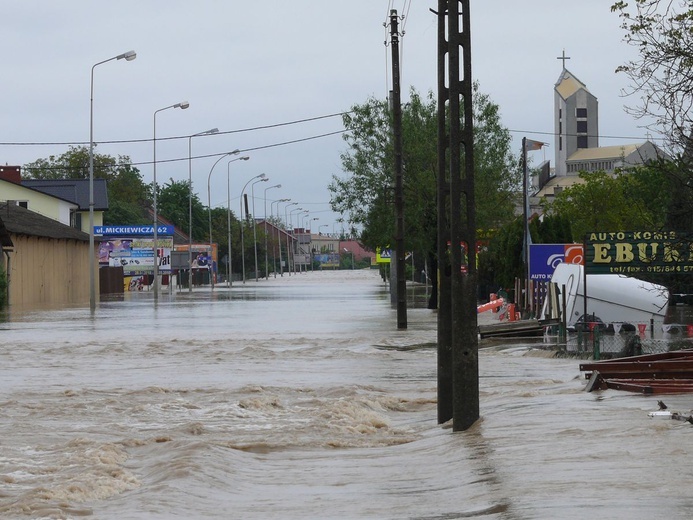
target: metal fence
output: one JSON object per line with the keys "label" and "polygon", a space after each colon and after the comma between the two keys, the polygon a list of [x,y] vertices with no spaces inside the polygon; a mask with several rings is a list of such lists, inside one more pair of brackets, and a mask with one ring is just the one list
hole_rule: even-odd
{"label": "metal fence", "polygon": [[669,335],[661,338],[639,333],[605,334],[598,330],[587,332],[579,332],[567,335],[564,341],[559,336],[555,336],[556,347],[567,356],[591,359],[611,359],[646,354],[653,354],[693,348],[693,337],[686,335]]}

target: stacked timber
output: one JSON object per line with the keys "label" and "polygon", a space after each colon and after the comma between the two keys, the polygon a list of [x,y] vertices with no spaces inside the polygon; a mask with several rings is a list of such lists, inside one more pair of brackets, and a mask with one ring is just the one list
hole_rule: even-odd
{"label": "stacked timber", "polygon": [[693,350],[688,349],[670,352],[629,357],[580,364],[580,370],[584,372],[589,381],[585,390],[590,391],[600,389],[614,389],[649,394],[664,394],[693,392]]}
{"label": "stacked timber", "polygon": [[527,320],[506,321],[478,326],[479,335],[481,339],[492,337],[516,337],[539,336],[543,336],[543,327],[538,320],[532,319]]}

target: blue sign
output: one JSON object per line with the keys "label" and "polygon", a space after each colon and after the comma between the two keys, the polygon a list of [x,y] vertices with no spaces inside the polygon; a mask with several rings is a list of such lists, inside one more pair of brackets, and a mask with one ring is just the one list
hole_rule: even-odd
{"label": "blue sign", "polygon": [[[94,226],[94,235],[113,236],[153,236],[153,225],[110,225],[108,226]],[[172,236],[174,233],[174,226],[170,225],[159,225],[157,228],[157,235],[168,236]]]}
{"label": "blue sign", "polygon": [[583,264],[582,244],[531,244],[529,254],[530,279],[541,281],[550,281],[557,265],[561,263],[570,263]]}

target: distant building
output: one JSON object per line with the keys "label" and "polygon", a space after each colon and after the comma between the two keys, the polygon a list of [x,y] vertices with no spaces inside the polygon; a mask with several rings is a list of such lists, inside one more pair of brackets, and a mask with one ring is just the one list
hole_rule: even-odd
{"label": "distant building", "polygon": [[582,172],[602,171],[613,174],[619,169],[645,164],[659,157],[668,156],[651,141],[599,147],[599,106],[597,98],[588,90],[587,86],[568,70],[564,66],[554,86],[554,127],[555,163],[554,168],[548,160],[538,166],[539,174],[531,178],[530,214],[541,214],[540,200],[544,198],[550,201],[564,189],[585,181],[578,176]]}

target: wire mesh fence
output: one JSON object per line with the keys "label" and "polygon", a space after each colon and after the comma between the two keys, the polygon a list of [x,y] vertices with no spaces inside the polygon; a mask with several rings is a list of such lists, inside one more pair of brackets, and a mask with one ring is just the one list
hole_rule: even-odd
{"label": "wire mesh fence", "polygon": [[577,357],[587,359],[609,359],[634,356],[638,355],[663,353],[678,350],[693,348],[693,337],[686,334],[666,334],[662,337],[654,337],[650,335],[637,332],[623,332],[619,334],[606,334],[596,330],[569,334],[563,339],[558,335],[545,338],[549,344],[553,342],[560,353],[568,357]]}

